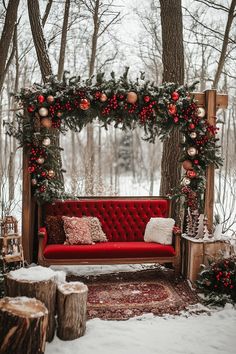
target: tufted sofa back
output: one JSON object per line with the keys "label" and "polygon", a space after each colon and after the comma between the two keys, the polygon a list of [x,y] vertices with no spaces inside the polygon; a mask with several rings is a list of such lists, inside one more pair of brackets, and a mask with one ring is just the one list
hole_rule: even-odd
{"label": "tufted sofa back", "polygon": [[43,209],[45,218],[46,215],[56,215],[75,216],[79,217],[86,216],[92,216],[97,217],[100,221],[103,229],[109,241],[113,241],[117,242],[122,241],[143,241],[144,233],[147,222],[149,221],[151,217],[168,217],[170,209],[170,200],[163,198],[122,198],[111,198],[92,198],[76,200],[58,201],[53,204],[47,204]]}

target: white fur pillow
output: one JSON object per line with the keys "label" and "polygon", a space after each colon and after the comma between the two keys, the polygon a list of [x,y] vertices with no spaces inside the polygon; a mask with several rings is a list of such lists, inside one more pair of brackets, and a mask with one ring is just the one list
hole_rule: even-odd
{"label": "white fur pillow", "polygon": [[144,241],[147,242],[154,242],[162,244],[168,245],[172,244],[172,234],[175,223],[174,219],[170,218],[166,218],[159,217],[155,218],[151,218],[149,222],[147,223],[144,236]]}

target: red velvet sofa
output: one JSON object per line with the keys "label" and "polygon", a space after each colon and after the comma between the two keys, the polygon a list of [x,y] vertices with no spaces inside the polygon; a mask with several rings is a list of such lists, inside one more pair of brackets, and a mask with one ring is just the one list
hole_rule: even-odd
{"label": "red velvet sofa", "polygon": [[78,200],[58,201],[53,204],[49,204],[43,207],[43,215],[44,219],[48,215],[61,215],[82,217],[83,216],[95,216],[99,218],[103,229],[109,241],[104,243],[98,243],[91,245],[79,245],[47,244],[47,231],[45,227],[41,227],[39,231],[39,245],[38,260],[41,265],[50,265],[61,264],[65,265],[88,264],[157,263],[172,263],[177,273],[179,272],[180,262],[180,234],[174,234],[173,241],[173,245],[164,245],[156,243],[150,243],[144,242],[144,234],[146,225],[151,217],[170,217],[171,201],[165,198],[153,197],[135,197],[131,198],[117,197],[101,198],[85,198]]}

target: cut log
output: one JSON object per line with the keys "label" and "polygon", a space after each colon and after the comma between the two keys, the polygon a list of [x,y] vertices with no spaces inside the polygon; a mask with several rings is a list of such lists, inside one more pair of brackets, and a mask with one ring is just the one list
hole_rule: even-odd
{"label": "cut log", "polygon": [[86,285],[80,282],[68,282],[70,283],[59,284],[57,290],[57,310],[58,318],[57,316],[58,324],[57,335],[60,339],[65,340],[72,340],[84,335],[86,327],[87,307],[87,299],[88,289]]}
{"label": "cut log", "polygon": [[45,350],[46,334],[48,319],[48,310],[42,302],[34,298],[20,297],[12,298],[6,297],[0,300],[0,354],[43,354]]}
{"label": "cut log", "polygon": [[12,297],[21,296],[34,297],[39,300],[43,302],[48,310],[48,321],[47,336],[46,340],[50,343],[53,339],[55,331],[55,315],[56,295],[56,291],[55,272],[49,268],[45,268],[40,266],[28,268],[21,268],[17,270],[8,273],[5,278],[5,285],[6,295]]}

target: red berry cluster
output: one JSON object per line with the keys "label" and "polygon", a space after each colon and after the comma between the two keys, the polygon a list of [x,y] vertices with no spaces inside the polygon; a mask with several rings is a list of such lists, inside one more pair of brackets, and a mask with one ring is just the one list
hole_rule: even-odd
{"label": "red berry cluster", "polygon": [[119,106],[118,99],[117,95],[114,94],[110,99],[109,97],[106,107],[104,107],[102,111],[102,115],[105,115],[103,116],[109,115],[112,110],[117,110]]}
{"label": "red berry cluster", "polygon": [[[153,107],[156,103],[156,101],[151,101],[149,105],[142,107],[142,108],[139,114],[140,122],[143,123],[147,120],[153,117],[154,112],[153,111]],[[148,95],[147,97],[149,97]]]}

